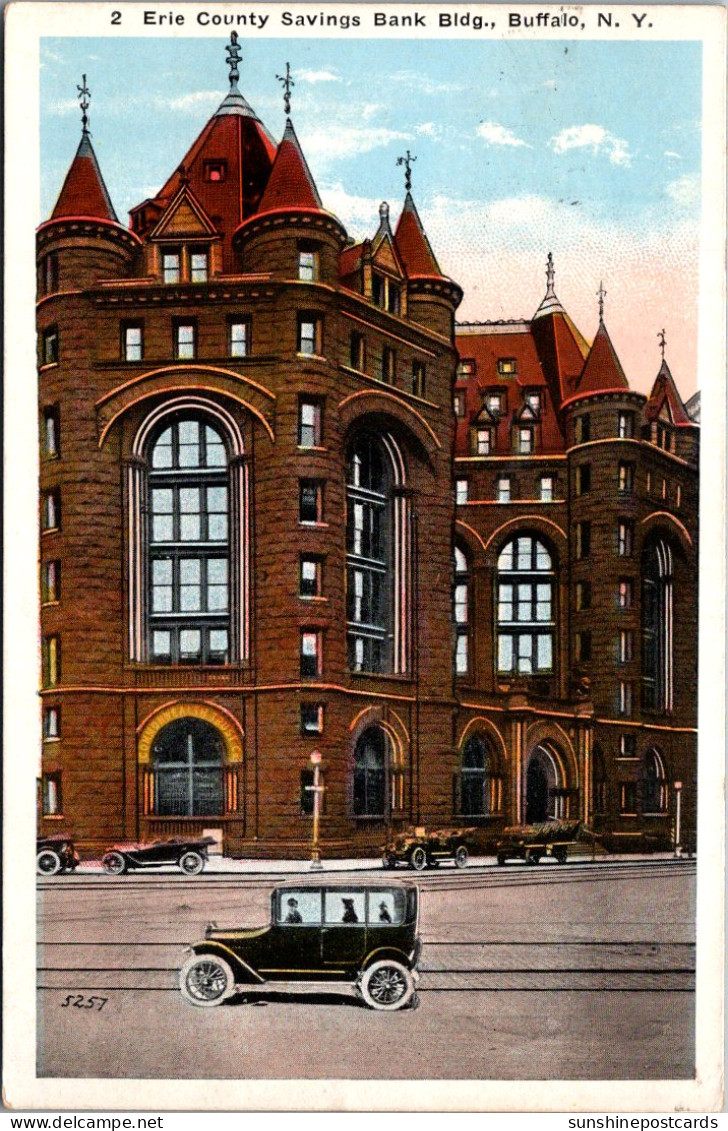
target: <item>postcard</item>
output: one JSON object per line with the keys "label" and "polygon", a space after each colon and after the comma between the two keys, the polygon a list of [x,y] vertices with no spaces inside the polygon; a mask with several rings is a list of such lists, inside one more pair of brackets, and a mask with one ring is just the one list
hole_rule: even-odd
{"label": "postcard", "polygon": [[15,1110],[714,1112],[723,1104],[723,855],[725,584],[725,11],[723,6],[332,3],[17,3],[7,9],[6,372],[5,1102]]}

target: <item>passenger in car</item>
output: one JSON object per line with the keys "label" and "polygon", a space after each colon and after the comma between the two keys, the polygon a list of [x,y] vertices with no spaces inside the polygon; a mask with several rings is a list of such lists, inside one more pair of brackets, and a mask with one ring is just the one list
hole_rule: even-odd
{"label": "passenger in car", "polygon": [[288,899],[287,903],[289,910],[285,919],[285,923],[290,924],[299,924],[303,923],[303,919],[298,907],[298,901],[292,897]]}
{"label": "passenger in car", "polygon": [[386,902],[383,900],[379,905],[379,918],[378,916],[380,922],[391,923],[392,921],[391,915],[388,909]]}
{"label": "passenger in car", "polygon": [[350,898],[341,898],[344,905],[344,911],[342,917],[342,922],[347,923],[358,923],[359,920],[354,907],[354,900]]}

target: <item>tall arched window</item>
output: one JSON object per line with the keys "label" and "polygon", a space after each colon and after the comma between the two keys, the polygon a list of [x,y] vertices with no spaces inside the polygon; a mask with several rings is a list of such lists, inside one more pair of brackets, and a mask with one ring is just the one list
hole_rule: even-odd
{"label": "tall arched window", "polygon": [[543,543],[530,535],[520,535],[506,544],[499,555],[497,571],[497,594],[498,672],[505,674],[545,674],[553,671],[554,663],[555,603],[554,598],[554,575],[551,555]]}
{"label": "tall arched window", "polygon": [[164,816],[214,816],[223,811],[223,788],[222,775],[224,744],[219,732],[210,724],[200,719],[189,717],[176,720],[163,727],[154,741],[152,749],[152,762],[154,775],[155,813]]}
{"label": "tall arched window", "polygon": [[500,811],[502,804],[502,780],[497,771],[496,759],[486,738],[480,733],[474,733],[466,741],[463,747],[461,757],[459,813],[469,817],[484,816]]}
{"label": "tall arched window", "polygon": [[199,664],[228,662],[230,651],[230,561],[228,455],[221,433],[203,418],[182,415],[165,424],[154,437],[150,447],[148,481],[148,652],[151,662]]}
{"label": "tall arched window", "polygon": [[391,504],[392,472],[390,459],[380,440],[369,434],[363,434],[356,439],[349,450],[347,464],[347,619],[349,666],[354,671],[388,672],[393,670],[393,540]]}
{"label": "tall arched window", "polygon": [[642,619],[643,633],[643,704],[646,709],[662,712],[671,712],[673,708],[673,573],[672,551],[668,543],[660,539],[645,547],[642,558],[643,615]]}
{"label": "tall arched window", "polygon": [[642,788],[642,810],[644,814],[655,813],[664,813],[667,809],[667,786],[665,766],[662,756],[655,748],[650,748],[645,755],[643,765]]}
{"label": "tall arched window", "polygon": [[353,811],[355,816],[380,817],[386,816],[387,802],[387,778],[389,770],[389,741],[385,731],[381,727],[373,726],[365,730],[358,740],[355,748],[353,784]]}
{"label": "tall arched window", "polygon": [[457,675],[467,674],[470,666],[469,643],[470,613],[470,579],[467,559],[465,554],[456,544],[453,555],[454,580],[453,595],[453,617],[455,642],[454,655],[455,671]]}

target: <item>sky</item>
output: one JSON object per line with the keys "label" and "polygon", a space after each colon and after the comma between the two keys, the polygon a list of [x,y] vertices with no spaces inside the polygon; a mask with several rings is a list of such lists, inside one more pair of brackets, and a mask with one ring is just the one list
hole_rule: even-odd
{"label": "sky", "polygon": [[[701,44],[694,42],[483,40],[243,39],[240,90],[277,141],[285,126],[280,76],[289,61],[294,79],[292,119],[325,207],[337,215],[355,239],[375,234],[380,201],[389,201],[394,225],[404,196],[403,172],[396,159],[408,149],[418,158],[412,167],[413,195],[441,268],[465,289],[458,321],[531,317],[544,294],[546,253],[554,254],[557,295],[588,341],[597,330],[599,282],[605,284],[605,322],[632,386],[647,393],[661,363],[657,332],[666,329],[668,363],[685,399],[696,389],[698,248],[701,156]],[[224,32],[218,38],[46,38],[41,40],[41,221],[50,214],[81,135],[76,85],[85,73],[92,96],[89,114],[92,141],[117,214],[126,224],[128,209],[159,190],[229,89]]]}

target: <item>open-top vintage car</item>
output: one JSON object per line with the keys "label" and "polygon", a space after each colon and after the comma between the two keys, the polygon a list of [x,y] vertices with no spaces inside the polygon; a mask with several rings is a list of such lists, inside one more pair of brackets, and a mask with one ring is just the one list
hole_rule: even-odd
{"label": "open-top vintage car", "polygon": [[504,829],[501,839],[496,843],[496,856],[498,864],[503,866],[508,858],[522,859],[531,864],[538,864],[543,857],[551,857],[558,863],[562,864],[566,862],[570,849],[576,842],[582,823],[578,820],[554,820],[532,825],[511,826]]}
{"label": "open-top vintage car", "polygon": [[48,876],[67,871],[73,871],[78,866],[80,859],[71,838],[61,835],[42,837],[37,838],[37,848],[36,865],[38,874]]}
{"label": "open-top vintage car", "polygon": [[418,889],[412,885],[347,885],[327,883],[315,885],[286,885],[271,892],[270,924],[256,928],[219,928],[213,922],[207,926],[204,939],[191,945],[191,954],[180,970],[180,989],[187,1002],[198,1007],[216,1007],[244,986],[248,990],[280,990],[295,982],[296,989],[308,988],[321,992],[334,987],[349,986],[371,1009],[395,1011],[413,1002],[421,944],[418,934]]}
{"label": "open-top vintage car", "polygon": [[475,828],[442,829],[428,833],[424,828],[412,828],[397,835],[382,848],[382,863],[385,868],[394,868],[399,863],[406,863],[414,869],[420,871],[428,867],[436,867],[442,860],[452,859],[456,867],[465,869],[469,860],[469,851]]}
{"label": "open-top vintage car", "polygon": [[147,844],[117,845],[103,856],[102,863],[104,869],[108,874],[119,875],[131,870],[150,868],[166,865],[176,865],[186,875],[197,875],[202,871],[208,858],[208,847],[215,842],[213,837],[204,838],[172,838]]}

